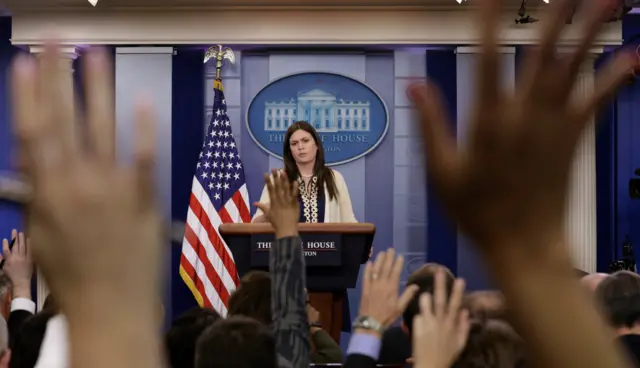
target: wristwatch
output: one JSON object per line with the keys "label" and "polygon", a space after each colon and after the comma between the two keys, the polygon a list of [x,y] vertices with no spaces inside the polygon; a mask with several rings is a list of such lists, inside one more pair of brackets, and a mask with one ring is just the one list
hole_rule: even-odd
{"label": "wristwatch", "polygon": [[355,329],[362,329],[369,330],[377,332],[381,334],[384,332],[385,328],[381,323],[374,319],[368,316],[360,316],[353,321],[352,328]]}
{"label": "wristwatch", "polygon": [[322,325],[320,321],[314,321],[310,323],[310,327],[313,327],[322,328]]}

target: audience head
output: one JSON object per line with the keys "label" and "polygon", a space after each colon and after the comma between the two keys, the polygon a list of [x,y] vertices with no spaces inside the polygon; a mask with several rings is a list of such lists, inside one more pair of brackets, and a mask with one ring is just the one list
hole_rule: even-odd
{"label": "audience head", "polygon": [[270,279],[270,275],[269,272],[257,270],[255,270],[249,272],[242,277],[241,282],[246,282],[258,279]]}
{"label": "audience head", "polygon": [[244,276],[239,286],[231,295],[228,302],[228,314],[231,316],[240,315],[250,317],[267,325],[271,325],[272,321],[271,304],[271,279],[269,274],[265,272],[255,272],[255,271]]}
{"label": "audience head", "polygon": [[498,291],[484,290],[486,291],[479,291],[471,292],[464,296],[463,303],[463,308],[467,309],[471,318],[484,319],[491,319],[506,320],[506,308],[504,296]]}
{"label": "audience head", "polygon": [[596,290],[596,297],[602,305],[605,316],[613,327],[617,329],[620,334],[625,334],[630,332],[629,330],[639,326],[640,320],[640,276],[630,271],[618,271],[601,281]]}
{"label": "audience head", "polygon": [[9,334],[6,320],[2,317],[0,317],[0,368],[8,368],[11,357],[11,352],[9,348]]}
{"label": "audience head", "polygon": [[403,327],[405,331],[410,333],[412,326],[414,317],[420,313],[419,300],[421,294],[426,293],[433,293],[434,287],[434,283],[436,271],[440,270],[444,270],[446,277],[446,287],[448,295],[451,291],[455,278],[449,269],[441,265],[433,263],[427,263],[411,274],[408,278],[406,285],[417,285],[419,290],[406,308],[402,315]]}
{"label": "audience head", "polygon": [[211,309],[195,307],[189,310],[174,320],[171,327],[165,337],[165,344],[167,348],[170,366],[172,368],[191,368],[195,367],[195,358],[196,344],[197,340],[204,330],[212,325],[221,318],[217,312]]}
{"label": "audience head", "polygon": [[234,368],[276,368],[277,362],[275,341],[268,326],[251,318],[242,316],[232,316],[225,319],[221,319],[205,330],[199,338],[196,345],[195,368],[207,368],[219,366],[223,362],[233,362]]}
{"label": "audience head", "polygon": [[6,321],[9,317],[12,299],[12,292],[13,286],[12,282],[10,278],[4,271],[0,270],[0,314]]}
{"label": "audience head", "polygon": [[596,289],[601,282],[609,276],[608,274],[602,273],[591,273],[593,274],[588,274],[582,277],[580,282],[592,292],[595,292]]}
{"label": "audience head", "polygon": [[488,320],[472,322],[466,346],[458,358],[451,368],[520,368],[525,367],[525,355],[524,344],[522,340],[507,322],[499,320]]}

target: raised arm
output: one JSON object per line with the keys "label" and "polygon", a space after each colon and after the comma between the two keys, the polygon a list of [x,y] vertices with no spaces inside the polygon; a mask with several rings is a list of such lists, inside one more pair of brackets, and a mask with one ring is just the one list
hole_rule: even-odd
{"label": "raised arm", "polygon": [[582,138],[584,130],[593,122],[594,113],[614,92],[638,63],[636,55],[620,53],[611,58],[609,64],[600,69],[592,95],[578,100],[573,93],[593,40],[611,13],[613,3],[603,2],[585,3],[583,29],[574,52],[561,57],[557,53],[567,16],[575,10],[573,0],[557,0],[550,5],[546,26],[542,26],[540,43],[527,52],[522,68],[522,75],[515,90],[501,89],[498,34],[501,0],[485,0],[479,3],[481,52],[478,56],[476,90],[465,148],[457,145],[439,92],[435,86],[412,85],[408,92],[421,116],[420,127],[424,143],[430,182],[456,224],[478,248],[507,298],[514,326],[528,344],[527,348],[535,366],[544,368],[589,367],[617,368],[630,366],[614,345],[613,337],[573,274],[570,253],[564,238],[564,226],[571,169],[577,144]]}
{"label": "raised arm", "polygon": [[[273,327],[278,353],[290,362],[296,368],[308,368],[310,360],[309,328],[306,310],[306,295],[305,291],[306,281],[304,256],[302,250],[302,243],[297,230],[299,214],[299,206],[297,196],[297,183],[291,184],[284,173],[273,180],[269,175],[265,175],[266,187],[271,200],[269,207],[261,203],[255,204],[263,210],[264,215],[273,226],[276,238],[270,252],[270,271],[272,279],[272,307]],[[276,171],[272,177],[276,177]]]}

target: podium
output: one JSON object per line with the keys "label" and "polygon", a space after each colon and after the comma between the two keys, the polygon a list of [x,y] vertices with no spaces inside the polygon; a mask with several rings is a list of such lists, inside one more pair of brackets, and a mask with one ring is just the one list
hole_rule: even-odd
{"label": "podium", "polygon": [[[310,304],[320,312],[322,326],[339,344],[343,318],[350,318],[350,316],[342,316],[345,290],[356,286],[360,265],[367,262],[375,232],[375,225],[367,223],[300,223],[299,232],[302,239],[306,265],[306,281]],[[253,270],[269,270],[269,252],[274,236],[273,229],[269,223],[238,223],[221,225],[219,231],[232,253],[240,277]]]}

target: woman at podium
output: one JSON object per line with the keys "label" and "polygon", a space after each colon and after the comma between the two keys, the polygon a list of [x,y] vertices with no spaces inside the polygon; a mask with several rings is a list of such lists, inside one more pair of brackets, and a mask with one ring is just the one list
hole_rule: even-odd
{"label": "woman at podium", "polygon": [[[314,128],[308,122],[299,121],[292,124],[288,129],[285,137],[283,150],[284,170],[291,181],[296,180],[299,185],[300,218],[299,222],[310,223],[357,222],[354,215],[347,185],[343,177],[338,171],[331,169],[325,165],[322,142]],[[262,210],[258,209],[251,222],[266,222],[267,220]],[[268,191],[264,186],[259,202],[266,205],[270,202]]]}
{"label": "woman at podium", "polygon": [[[338,171],[331,169],[325,165],[323,144],[315,130],[307,121],[299,121],[292,124],[288,129],[285,136],[283,150],[284,169],[290,181],[297,180],[299,185],[300,222],[307,223],[315,223],[358,222],[354,215],[348,189],[344,178]],[[350,312],[348,296],[345,290],[343,306],[343,317],[342,331],[350,332],[351,328]],[[251,222],[268,222],[262,210],[258,208]],[[268,191],[265,184],[259,202],[266,205],[270,202]]]}

